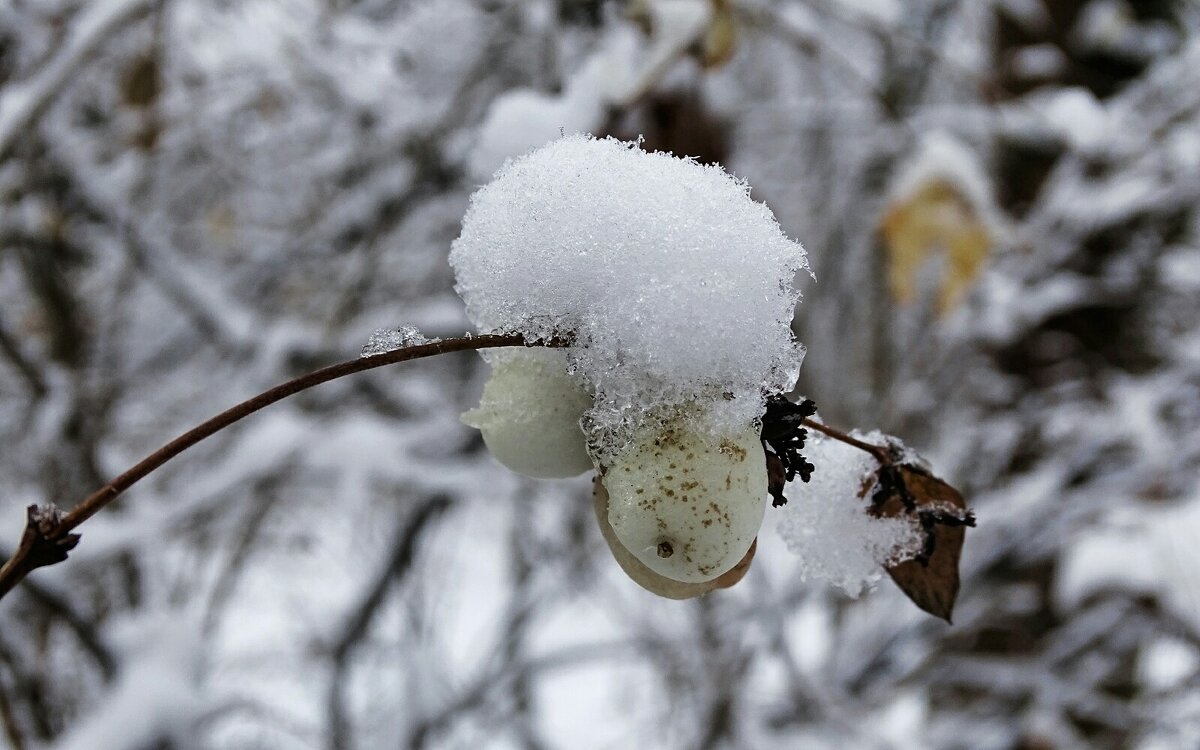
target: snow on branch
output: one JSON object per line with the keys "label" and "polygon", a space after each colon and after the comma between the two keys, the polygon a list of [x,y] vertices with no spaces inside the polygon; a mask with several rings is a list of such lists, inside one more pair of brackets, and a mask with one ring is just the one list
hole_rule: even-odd
{"label": "snow on branch", "polygon": [[99,0],[85,5],[57,53],[36,73],[27,79],[0,92],[0,159],[4,158],[17,140],[31,125],[69,82],[74,73],[93,56],[109,37],[120,31],[125,25],[146,12],[155,4],[155,0]]}

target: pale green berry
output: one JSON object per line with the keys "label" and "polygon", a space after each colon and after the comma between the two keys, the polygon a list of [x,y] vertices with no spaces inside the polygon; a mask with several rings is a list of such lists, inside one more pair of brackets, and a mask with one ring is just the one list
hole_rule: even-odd
{"label": "pale green berry", "polygon": [[594,405],[592,397],[567,371],[565,352],[548,348],[523,348],[495,352],[491,357],[492,373],[484,388],[479,406],[461,415],[463,422],[480,430],[485,443],[495,458],[511,470],[534,478],[562,478],[576,476],[593,468],[580,422],[581,416]]}
{"label": "pale green berry", "polygon": [[757,430],[749,427],[731,435],[713,436],[688,426],[680,419],[644,432],[604,470],[603,481],[609,493],[609,520],[616,537],[634,556],[654,572],[677,581],[697,583],[713,580],[735,566],[743,558],[759,531],[764,516],[767,494],[765,455]]}
{"label": "pale green berry", "polygon": [[593,492],[593,508],[603,536],[615,560],[628,577],[643,588],[662,597],[678,600],[694,598],[705,594],[713,590],[732,586],[742,579],[750,567],[754,553],[753,542],[749,550],[735,566],[725,573],[710,581],[695,583],[683,582],[666,577],[650,569],[629,551],[617,538],[609,521],[609,497],[602,481],[597,477]]}

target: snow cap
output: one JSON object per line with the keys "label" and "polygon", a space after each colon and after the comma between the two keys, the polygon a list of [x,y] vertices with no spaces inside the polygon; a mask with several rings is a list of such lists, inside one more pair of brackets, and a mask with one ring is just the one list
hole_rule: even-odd
{"label": "snow cap", "polygon": [[793,339],[790,326],[799,294],[792,281],[807,265],[803,247],[785,236],[769,208],[751,199],[749,186],[718,167],[641,149],[638,144],[573,134],[505,163],[492,181],[474,194],[450,256],[459,292],[474,323],[484,332],[521,333],[528,338],[571,337],[575,344],[568,352],[572,368],[597,391],[596,407],[587,416],[595,456],[628,439],[628,429],[685,404],[699,403],[709,430],[727,432],[752,423],[763,411],[763,393],[788,391],[795,381],[804,351]]}

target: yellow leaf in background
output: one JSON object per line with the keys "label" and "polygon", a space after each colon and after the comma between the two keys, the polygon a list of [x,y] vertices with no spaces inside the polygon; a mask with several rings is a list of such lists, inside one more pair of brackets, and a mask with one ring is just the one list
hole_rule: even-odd
{"label": "yellow leaf in background", "polygon": [[736,50],[737,30],[731,0],[711,0],[712,8],[711,19],[701,41],[699,58],[703,67],[708,68],[718,67],[728,62],[733,56]]}
{"label": "yellow leaf in background", "polygon": [[653,21],[653,13],[648,0],[630,0],[625,7],[624,13],[624,17],[639,28],[644,35],[649,36],[654,34]]}
{"label": "yellow leaf in background", "polygon": [[940,257],[943,265],[938,294],[938,314],[944,314],[956,307],[981,270],[991,248],[992,238],[985,221],[959,188],[946,180],[934,179],[925,183],[909,196],[893,202],[883,216],[880,227],[887,255],[889,287],[894,300],[902,305],[912,303],[916,297],[919,272],[925,264]]}
{"label": "yellow leaf in background", "polygon": [[226,204],[220,204],[208,210],[206,218],[210,234],[218,243],[231,244],[235,238],[237,227],[237,218],[231,207]]}

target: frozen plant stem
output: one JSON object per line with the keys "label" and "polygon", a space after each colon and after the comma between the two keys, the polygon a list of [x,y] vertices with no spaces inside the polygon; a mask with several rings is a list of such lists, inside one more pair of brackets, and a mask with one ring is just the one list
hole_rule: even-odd
{"label": "frozen plant stem", "polygon": [[454,352],[503,347],[536,346],[566,346],[564,340],[526,341],[521,335],[466,336],[405,347],[332,365],[283,383],[230,408],[175,438],[87,497],[68,513],[64,514],[52,505],[44,506],[30,505],[27,511],[27,524],[16,552],[0,569],[0,599],[10,591],[34,569],[63,561],[80,538],[73,531],[139,481],[183,451],[244,418],[278,401],[323,383],[360,372],[392,364]]}
{"label": "frozen plant stem", "polygon": [[892,457],[886,448],[861,441],[844,432],[815,421],[809,418],[804,418],[801,423],[805,426],[816,430],[834,439],[869,453],[883,466],[887,466],[893,463]]}
{"label": "frozen plant stem", "polygon": [[[62,513],[53,504],[45,506],[32,505],[27,508],[27,523],[17,550],[0,569],[0,598],[4,597],[33,570],[61,562],[80,540],[74,530],[143,478],[185,450],[250,415],[278,401],[313,387],[342,377],[392,364],[455,352],[507,347],[536,346],[562,347],[570,343],[562,339],[526,341],[520,334],[465,336],[406,347],[329,366],[278,385],[228,409],[175,438],[87,497],[68,513]],[[805,418],[803,424],[836,439],[870,453],[886,466],[890,462],[886,449],[863,442],[833,428]]]}

